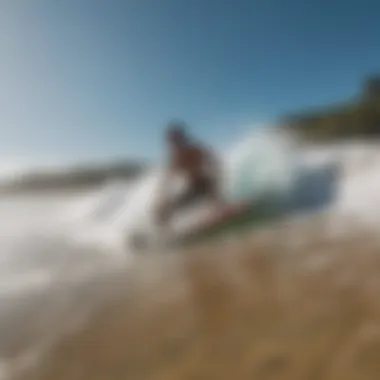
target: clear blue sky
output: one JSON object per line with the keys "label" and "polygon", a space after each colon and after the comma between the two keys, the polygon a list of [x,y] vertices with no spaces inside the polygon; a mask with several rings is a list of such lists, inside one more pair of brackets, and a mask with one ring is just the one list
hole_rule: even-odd
{"label": "clear blue sky", "polygon": [[0,157],[34,160],[60,160],[119,155],[147,157],[156,157],[162,153],[162,129],[168,120],[179,117],[191,124],[193,133],[219,146],[229,143],[252,125],[272,120],[281,114],[344,99],[355,94],[364,75],[380,71],[380,2],[376,0],[233,0],[1,0],[0,5]]}

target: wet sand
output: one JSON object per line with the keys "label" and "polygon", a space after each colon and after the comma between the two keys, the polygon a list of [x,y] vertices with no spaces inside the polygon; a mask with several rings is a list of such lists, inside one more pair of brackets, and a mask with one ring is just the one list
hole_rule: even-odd
{"label": "wet sand", "polygon": [[[286,380],[309,379],[359,380],[380,378],[380,272],[379,239],[376,234],[356,227],[345,233],[338,230],[333,233],[325,217],[316,217],[305,221],[284,223],[232,241],[197,248],[185,253],[139,258],[132,265],[118,268],[94,277],[69,292],[67,309],[50,325],[51,338],[38,355],[32,355],[20,365],[21,361],[14,360],[13,379],[37,380],[200,379],[282,379]],[[31,319],[26,316],[29,328],[39,322],[47,303]]]}

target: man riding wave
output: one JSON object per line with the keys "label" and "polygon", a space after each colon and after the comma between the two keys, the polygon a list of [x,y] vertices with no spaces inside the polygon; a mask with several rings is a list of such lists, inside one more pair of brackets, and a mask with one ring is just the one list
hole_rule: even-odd
{"label": "man riding wave", "polygon": [[[187,134],[184,124],[179,122],[169,124],[166,134],[166,138],[169,149],[169,161],[167,165],[163,182],[158,204],[157,215],[159,222],[167,222],[175,210],[189,205],[198,200],[207,199],[217,204],[221,203],[221,198],[219,182],[220,178],[220,169],[218,160],[212,151],[208,149],[198,142],[193,141]],[[187,180],[187,190],[175,199],[168,199],[166,191],[168,182],[172,176],[181,175]]]}

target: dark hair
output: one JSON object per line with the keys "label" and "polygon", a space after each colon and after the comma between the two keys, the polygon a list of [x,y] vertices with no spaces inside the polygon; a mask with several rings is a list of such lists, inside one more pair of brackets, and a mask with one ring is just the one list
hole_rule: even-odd
{"label": "dark hair", "polygon": [[168,136],[175,136],[186,137],[187,133],[186,132],[186,125],[184,122],[176,120],[171,122],[167,125],[167,129],[166,132]]}

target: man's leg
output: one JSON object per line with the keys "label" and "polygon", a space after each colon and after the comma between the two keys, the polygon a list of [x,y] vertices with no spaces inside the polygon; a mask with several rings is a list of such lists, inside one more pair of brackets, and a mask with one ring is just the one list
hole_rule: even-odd
{"label": "man's leg", "polygon": [[167,224],[175,211],[179,210],[184,207],[190,204],[197,196],[197,189],[193,187],[189,187],[187,190],[176,198],[169,200],[167,199],[161,202],[158,208],[157,213],[157,219],[158,223],[163,224]]}
{"label": "man's leg", "polygon": [[219,181],[215,179],[210,177],[205,180],[204,188],[205,196],[208,197],[213,204],[218,207],[224,204],[224,201],[220,190],[220,186]]}
{"label": "man's leg", "polygon": [[168,223],[174,211],[176,211],[189,206],[198,200],[204,199],[208,199],[218,207],[224,204],[221,194],[218,181],[217,181],[210,177],[206,177],[191,184],[187,190],[174,200],[166,200],[162,202],[158,209],[158,222],[162,224]]}

